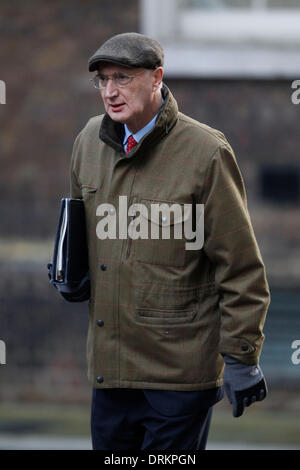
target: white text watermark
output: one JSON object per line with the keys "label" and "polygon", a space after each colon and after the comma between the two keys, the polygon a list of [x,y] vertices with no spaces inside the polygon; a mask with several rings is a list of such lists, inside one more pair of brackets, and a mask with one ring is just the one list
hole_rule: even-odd
{"label": "white text watermark", "polygon": [[185,465],[190,464],[196,464],[196,454],[149,454],[141,457],[127,456],[120,456],[113,454],[112,455],[104,458],[104,464],[109,465],[126,465],[135,468],[137,465],[145,463],[149,465],[168,464],[181,464]]}
{"label": "white text watermark", "polygon": [[6,364],[6,345],[4,341],[2,340],[0,340],[0,366],[2,363],[2,365]]}
{"label": "white text watermark", "polygon": [[[102,240],[107,239],[125,239],[130,238],[134,240],[141,239],[159,239],[161,230],[163,239],[171,239],[171,231],[174,232],[174,239],[182,239],[184,234],[185,240],[194,240],[193,242],[185,243],[185,250],[199,250],[203,247],[204,241],[204,204],[197,204],[193,205],[188,203],[184,204],[174,203],[170,205],[164,202],[144,204],[142,203],[132,203],[128,209],[127,196],[120,196],[117,210],[113,204],[105,203],[99,205],[96,210],[96,215],[103,218],[97,223],[96,230],[97,237]],[[129,224],[128,217],[130,218]]]}
{"label": "white text watermark", "polygon": [[294,80],[292,83],[291,88],[296,90],[292,93],[291,98],[292,103],[297,105],[300,104],[300,80]]}
{"label": "white text watermark", "polygon": [[291,348],[295,350],[292,355],[291,358],[292,363],[295,365],[299,365],[300,363],[300,340],[294,340],[291,345]]}
{"label": "white text watermark", "polygon": [[0,80],[0,104],[6,104],[6,85],[4,81],[2,80]]}

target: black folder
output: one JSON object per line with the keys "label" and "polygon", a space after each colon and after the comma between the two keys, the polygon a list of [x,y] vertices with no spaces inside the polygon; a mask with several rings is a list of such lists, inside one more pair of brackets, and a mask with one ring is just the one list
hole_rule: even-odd
{"label": "black folder", "polygon": [[67,198],[63,198],[61,201],[58,225],[56,235],[52,262],[48,263],[48,274],[51,282],[58,290],[65,299],[72,302],[81,302],[89,299],[90,295],[90,281],[89,276],[88,253],[84,204],[83,199]]}

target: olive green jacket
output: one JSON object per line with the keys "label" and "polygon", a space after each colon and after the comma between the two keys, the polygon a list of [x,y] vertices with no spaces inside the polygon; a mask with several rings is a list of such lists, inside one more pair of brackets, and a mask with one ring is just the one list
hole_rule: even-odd
{"label": "olive green jacket", "polygon": [[[83,198],[86,211],[91,283],[91,298],[89,302],[89,325],[87,343],[88,377],[96,388],[139,388],[181,390],[197,390],[213,388],[222,384],[224,364],[222,355],[226,354],[246,364],[257,364],[264,337],[262,330],[270,298],[264,266],[249,217],[243,180],[232,150],[223,134],[178,112],[177,103],[165,84],[161,90],[165,100],[153,128],[127,156],[123,149],[123,125],[112,121],[108,115],[92,117],[78,136],[74,144],[71,167],[71,197]],[[204,204],[204,245],[198,251],[185,249],[186,239],[132,239],[132,237],[99,239],[96,230],[101,217],[95,213],[99,204],[108,203],[117,211],[110,216],[118,218],[120,196],[128,196],[128,204],[141,203],[150,208],[150,203]],[[166,224],[183,223],[183,219],[170,218]]]}

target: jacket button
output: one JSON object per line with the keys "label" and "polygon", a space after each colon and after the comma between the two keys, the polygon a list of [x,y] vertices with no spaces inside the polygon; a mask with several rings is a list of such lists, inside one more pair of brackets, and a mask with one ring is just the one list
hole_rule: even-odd
{"label": "jacket button", "polygon": [[98,376],[100,377],[97,377],[97,381],[98,383],[102,383],[104,380],[102,376]]}
{"label": "jacket button", "polygon": [[97,323],[99,327],[105,326],[104,325],[104,321],[102,320],[97,320]]}
{"label": "jacket button", "polygon": [[244,344],[241,346],[241,350],[243,351],[247,351],[249,349],[248,346],[249,345]]}
{"label": "jacket button", "polygon": [[104,264],[101,265],[101,270],[104,271],[107,269],[107,266]]}

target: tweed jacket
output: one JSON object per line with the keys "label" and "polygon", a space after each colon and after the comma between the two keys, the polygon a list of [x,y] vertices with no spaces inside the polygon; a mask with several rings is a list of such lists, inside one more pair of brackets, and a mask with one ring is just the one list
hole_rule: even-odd
{"label": "tweed jacket", "polygon": [[[91,285],[87,347],[88,377],[95,388],[133,388],[171,390],[204,390],[222,385],[224,363],[222,355],[229,355],[245,364],[257,364],[264,339],[262,330],[270,300],[270,296],[264,266],[251,223],[243,180],[233,151],[223,134],[180,113],[176,102],[169,89],[163,84],[162,93],[165,101],[160,110],[153,130],[147,134],[130,153],[125,154],[123,147],[124,126],[111,120],[107,114],[91,118],[75,140],[71,165],[71,197],[84,198],[86,215]],[[110,203],[110,216],[115,218],[117,226],[120,207],[120,196],[127,196],[128,205],[141,204],[149,208],[154,204],[204,205],[204,240],[200,250],[186,250],[185,233],[181,238],[135,239],[131,236],[100,239],[96,231],[101,218],[97,209],[101,205]],[[171,226],[184,223],[184,215],[163,222]],[[142,216],[151,224],[152,213]],[[136,219],[128,216],[128,226]]]}

